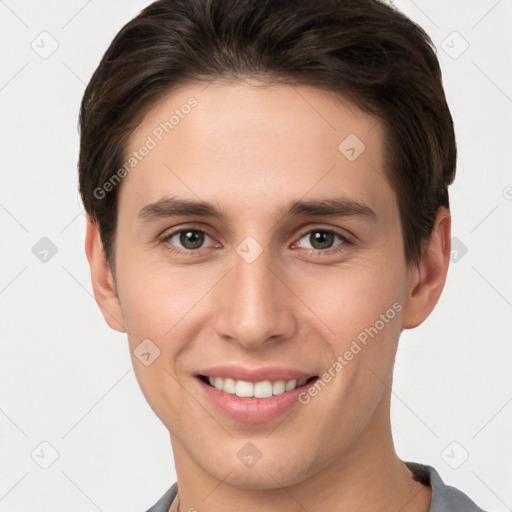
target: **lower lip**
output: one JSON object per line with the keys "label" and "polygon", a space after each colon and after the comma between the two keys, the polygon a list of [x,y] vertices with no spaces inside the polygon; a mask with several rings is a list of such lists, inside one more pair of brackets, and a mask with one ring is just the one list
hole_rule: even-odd
{"label": "lower lip", "polygon": [[238,421],[248,423],[260,423],[269,421],[280,416],[289,411],[295,406],[300,405],[298,398],[299,394],[303,392],[313,384],[316,379],[304,385],[293,390],[267,398],[242,398],[232,394],[221,391],[205,383],[199,376],[197,379],[201,387],[211,402],[222,412],[228,416]]}

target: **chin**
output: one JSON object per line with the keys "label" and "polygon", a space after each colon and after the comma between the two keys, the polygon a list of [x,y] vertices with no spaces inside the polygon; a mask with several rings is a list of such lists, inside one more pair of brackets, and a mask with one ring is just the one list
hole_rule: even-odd
{"label": "chin", "polygon": [[[311,469],[303,457],[297,460],[297,450],[283,447],[279,450],[271,450],[270,446],[262,451],[269,452],[268,457],[261,453],[261,458],[255,462],[245,464],[238,459],[243,459],[243,453],[239,455],[240,450],[238,445],[237,449],[233,451],[233,463],[227,464],[225,453],[232,450],[223,451],[223,458],[212,455],[211,460],[224,461],[214,467],[209,467],[203,463],[203,470],[218,480],[233,487],[257,491],[279,489],[299,484],[308,477]],[[252,450],[246,450],[249,454]],[[286,453],[278,453],[282,450]]]}
{"label": "chin", "polygon": [[258,468],[253,467],[249,469],[243,468],[234,468],[227,478],[223,479],[223,483],[240,489],[259,491],[276,489],[276,490],[291,486],[300,483],[303,479],[298,475],[282,471],[278,471],[274,468],[267,468],[262,466]]}

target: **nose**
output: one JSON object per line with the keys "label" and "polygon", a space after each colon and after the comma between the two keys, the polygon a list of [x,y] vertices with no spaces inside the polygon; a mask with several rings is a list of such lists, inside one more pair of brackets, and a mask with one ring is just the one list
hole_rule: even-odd
{"label": "nose", "polygon": [[234,252],[231,269],[215,289],[215,324],[217,334],[222,338],[249,348],[258,348],[268,343],[272,343],[292,337],[296,329],[296,317],[294,313],[295,297],[288,287],[285,271],[272,258],[269,250],[263,250],[255,260],[247,259]]}

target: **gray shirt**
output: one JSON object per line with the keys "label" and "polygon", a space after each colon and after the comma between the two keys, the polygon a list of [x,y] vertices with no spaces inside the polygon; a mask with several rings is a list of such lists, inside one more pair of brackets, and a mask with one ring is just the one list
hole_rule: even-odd
{"label": "gray shirt", "polygon": [[[412,462],[405,462],[406,466],[410,469],[414,476],[415,480],[420,482],[424,485],[432,487],[432,497],[430,506],[428,512],[486,512],[477,506],[467,495],[455,488],[444,483],[436,470],[430,466]],[[168,512],[169,508],[177,493],[177,483],[174,483],[160,499],[146,512]]]}

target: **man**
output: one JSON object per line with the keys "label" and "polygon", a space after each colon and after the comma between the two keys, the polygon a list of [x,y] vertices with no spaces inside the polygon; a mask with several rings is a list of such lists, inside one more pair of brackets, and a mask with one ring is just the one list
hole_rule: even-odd
{"label": "man", "polygon": [[456,151],[452,120],[444,96],[439,65],[428,36],[418,26],[386,4],[373,0],[344,1],[161,0],[146,8],[117,34],[86,89],[81,109],[80,190],[88,216],[86,248],[95,296],[109,326],[127,334],[136,376],[148,402],[169,431],[178,480],[149,511],[322,511],[393,510],[405,512],[481,511],[464,493],[445,485],[433,467],[400,460],[394,449],[389,415],[393,365],[401,330],[419,326],[434,309],[445,283],[450,253],[450,215],[447,189],[454,179]]}

